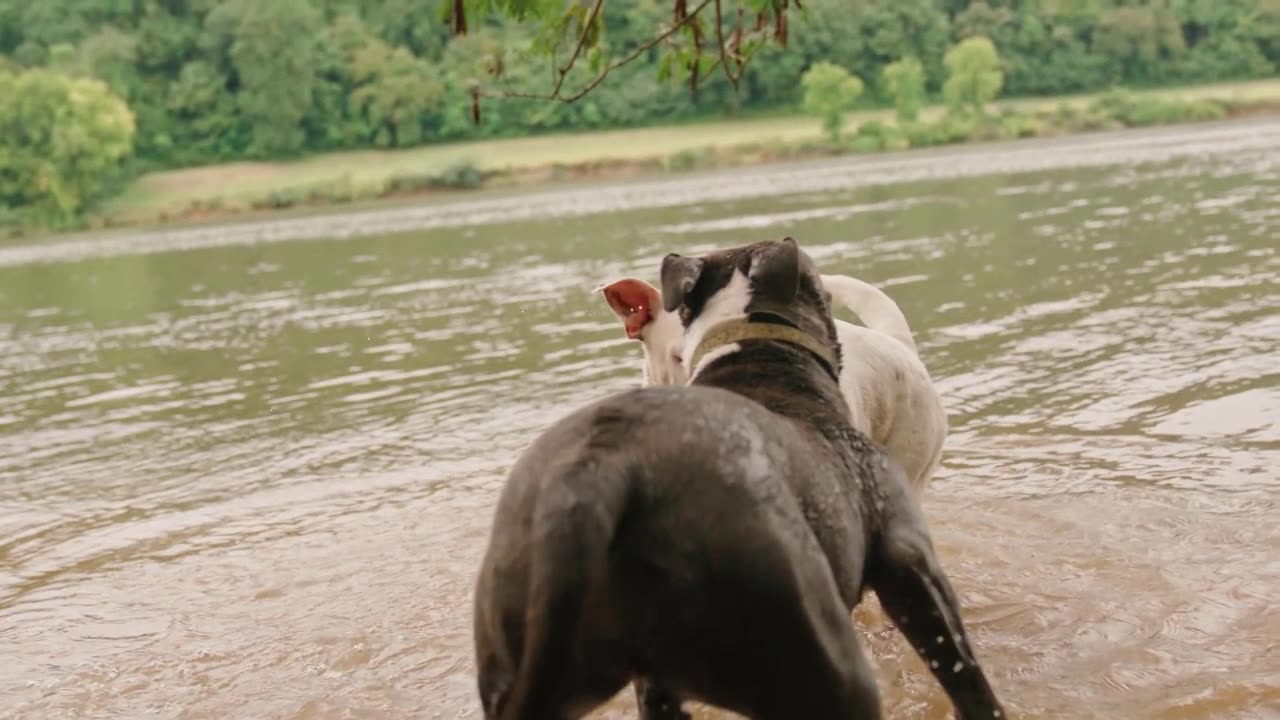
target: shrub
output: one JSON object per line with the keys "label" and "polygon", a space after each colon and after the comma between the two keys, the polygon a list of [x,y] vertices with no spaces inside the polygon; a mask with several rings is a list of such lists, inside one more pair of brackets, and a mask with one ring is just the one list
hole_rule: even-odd
{"label": "shrub", "polygon": [[910,147],[926,147],[937,144],[937,134],[933,125],[919,122],[907,122],[902,124],[901,129]]}
{"label": "shrub", "polygon": [[1133,95],[1123,88],[1113,88],[1099,96],[1090,103],[1087,109],[1087,114],[1101,115],[1124,122],[1127,117],[1131,116],[1135,102]]}
{"label": "shrub", "polygon": [[803,106],[806,112],[817,116],[822,120],[823,126],[832,142],[838,142],[845,119],[845,114],[851,109],[863,91],[864,87],[862,80],[844,68],[829,62],[819,62],[808,69],[800,79],[803,90]]}
{"label": "shrub", "polygon": [[1125,127],[1124,123],[1103,111],[1094,109],[1085,112],[1078,120],[1072,130],[1083,131],[1093,131],[1119,129]]}
{"label": "shrub", "polygon": [[1030,114],[1012,109],[1008,109],[1002,113],[997,123],[997,136],[1004,139],[1011,139],[1033,137],[1043,134],[1043,125],[1041,121]]}
{"label": "shrub", "polygon": [[871,120],[861,125],[849,147],[858,152],[865,152],[881,150],[903,150],[912,146],[905,131],[877,120]]}
{"label": "shrub", "polygon": [[883,71],[885,86],[893,99],[897,118],[901,122],[916,121],[925,99],[925,73],[922,64],[915,57],[907,57],[886,66]]}
{"label": "shrub", "polygon": [[[431,189],[443,188],[456,189],[472,189],[482,186],[487,175],[469,160],[460,160],[437,173],[423,173],[419,172],[401,173],[392,176],[386,183],[383,194],[416,192]],[[553,175],[557,169],[553,167]]]}
{"label": "shrub", "polygon": [[1204,121],[1219,120],[1226,117],[1228,108],[1224,104],[1211,100],[1199,100],[1189,102],[1187,119],[1197,121]]}
{"label": "shrub", "polygon": [[1226,108],[1220,103],[1208,100],[1186,100],[1170,98],[1137,97],[1121,89],[1113,89],[1096,99],[1089,107],[1090,114],[1105,116],[1121,125],[1133,127],[1167,124],[1191,120],[1207,120],[1220,119],[1226,115]]}
{"label": "shrub", "polygon": [[877,120],[870,120],[860,125],[857,132],[857,136],[865,136],[877,138],[877,139],[885,137],[889,133],[890,128],[887,124]]}
{"label": "shrub", "polygon": [[25,217],[19,209],[0,204],[0,239],[7,239],[19,236],[26,228],[27,222]]}
{"label": "shrub", "polygon": [[135,131],[134,116],[125,102],[100,80],[73,78],[51,70],[30,70],[16,74],[0,69],[0,207],[22,207],[26,221],[55,228],[68,228],[79,224],[83,212],[91,202],[118,188],[122,167],[132,152]]}
{"label": "shrub", "polygon": [[1082,114],[1078,108],[1071,104],[1066,102],[1059,102],[1058,104],[1050,114],[1049,119],[1056,124],[1065,127],[1069,127],[1080,119]]}
{"label": "shrub", "polygon": [[765,161],[785,159],[791,156],[793,152],[792,147],[789,143],[779,139],[770,139],[762,144],[760,151],[760,159]]}
{"label": "shrub", "polygon": [[1142,99],[1134,102],[1124,115],[1118,117],[1124,124],[1132,126],[1143,126],[1164,124],[1172,122],[1176,122],[1182,118],[1185,108],[1179,104],[1162,100]]}
{"label": "shrub", "polygon": [[252,209],[286,209],[300,204],[306,198],[306,191],[295,188],[286,188],[272,191],[251,203]]}
{"label": "shrub", "polygon": [[903,131],[895,127],[890,127],[890,132],[883,140],[883,149],[891,151],[899,151],[911,148],[911,142]]}
{"label": "shrub", "polygon": [[967,141],[973,138],[978,123],[975,117],[963,112],[948,112],[940,122],[935,125],[935,144],[949,144]]}
{"label": "shrub", "polygon": [[480,187],[484,183],[485,175],[471,160],[459,160],[445,169],[434,178],[435,184],[440,187],[456,189],[472,189]]}
{"label": "shrub", "polygon": [[314,202],[339,204],[348,203],[357,199],[358,194],[350,175],[345,175],[337,179],[321,183],[310,188],[307,199]]}
{"label": "shrub", "polygon": [[664,169],[671,171],[681,171],[691,169],[696,165],[697,159],[696,153],[690,149],[685,149],[670,155],[664,158],[663,163]]}
{"label": "shrub", "polygon": [[1039,120],[1033,117],[1025,115],[1015,115],[999,118],[999,136],[1008,139],[1035,137],[1043,134],[1043,127]]}
{"label": "shrub", "polygon": [[884,149],[880,139],[874,136],[858,135],[851,141],[850,146],[853,151],[861,153],[877,152]]}
{"label": "shrub", "polygon": [[422,173],[397,173],[386,182],[384,193],[403,193],[423,190],[431,187],[435,179],[434,175]]}
{"label": "shrub", "polygon": [[996,48],[990,39],[980,36],[975,36],[966,39],[949,50],[943,59],[948,71],[948,77],[943,86],[943,94],[953,111],[968,108],[978,115],[984,115],[986,104],[995,99],[1002,87],[1004,78]]}

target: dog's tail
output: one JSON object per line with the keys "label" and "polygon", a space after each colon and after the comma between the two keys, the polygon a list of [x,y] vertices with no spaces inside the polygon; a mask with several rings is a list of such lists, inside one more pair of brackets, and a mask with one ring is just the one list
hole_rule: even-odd
{"label": "dog's tail", "polygon": [[590,462],[573,470],[558,482],[548,483],[539,496],[532,523],[528,604],[525,612],[523,648],[509,695],[499,715],[505,720],[559,716],[564,702],[574,689],[570,687],[584,604],[591,583],[603,567],[626,498],[625,481]]}
{"label": "dog's tail", "polygon": [[868,328],[881,332],[894,338],[901,342],[913,352],[918,354],[907,320],[898,305],[880,289],[862,281],[848,276],[823,274],[821,279],[824,286],[840,304],[855,313]]}

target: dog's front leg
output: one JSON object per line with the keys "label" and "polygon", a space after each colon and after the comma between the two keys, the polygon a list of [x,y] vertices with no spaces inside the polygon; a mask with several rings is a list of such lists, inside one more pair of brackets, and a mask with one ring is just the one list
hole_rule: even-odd
{"label": "dog's front leg", "polygon": [[673,693],[643,677],[636,677],[634,682],[640,720],[690,720],[691,716],[681,710],[681,701]]}
{"label": "dog's front leg", "polygon": [[868,579],[886,613],[907,639],[943,687],[955,707],[957,720],[998,720],[1006,716],[970,646],[961,620],[959,603],[937,560],[921,516],[904,496],[901,507],[887,514],[884,535],[873,555]]}

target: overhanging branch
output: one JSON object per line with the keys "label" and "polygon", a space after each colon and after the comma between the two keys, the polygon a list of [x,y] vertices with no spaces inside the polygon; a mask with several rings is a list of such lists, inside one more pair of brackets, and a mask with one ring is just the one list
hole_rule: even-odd
{"label": "overhanging branch", "polygon": [[[480,97],[501,99],[506,98],[524,98],[572,103],[582,98],[606,79],[611,72],[624,65],[631,63],[687,25],[703,10],[714,2],[718,6],[722,0],[703,0],[700,4],[661,33],[640,45],[622,57],[606,65],[600,72],[577,91],[569,95],[562,95],[564,80],[580,57],[585,46],[588,25],[585,25],[573,52],[568,61],[557,69],[557,80],[551,93],[534,93],[518,91],[500,91],[496,92],[478,91]],[[603,8],[604,0],[598,0],[593,8],[593,15]]]}

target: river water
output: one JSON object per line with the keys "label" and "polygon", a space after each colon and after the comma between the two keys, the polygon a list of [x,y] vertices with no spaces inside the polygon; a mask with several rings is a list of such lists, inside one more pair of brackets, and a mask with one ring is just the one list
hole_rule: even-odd
{"label": "river water", "polygon": [[[626,273],[654,279],[660,256],[793,235],[827,271],[852,274],[885,287],[904,309],[950,413],[952,433],[925,505],[944,564],[960,594],[979,655],[1015,718],[1273,719],[1280,716],[1280,120],[1266,120],[743,170],[642,183],[596,184],[382,210],[212,228],[80,238],[0,248],[0,718],[479,718],[471,666],[470,595],[496,495],[513,458],[540,431],[572,407],[639,382],[639,356],[592,287]],[[893,634],[868,635],[891,718],[942,718],[949,712],[945,697]],[[627,693],[595,717],[633,717]]]}

